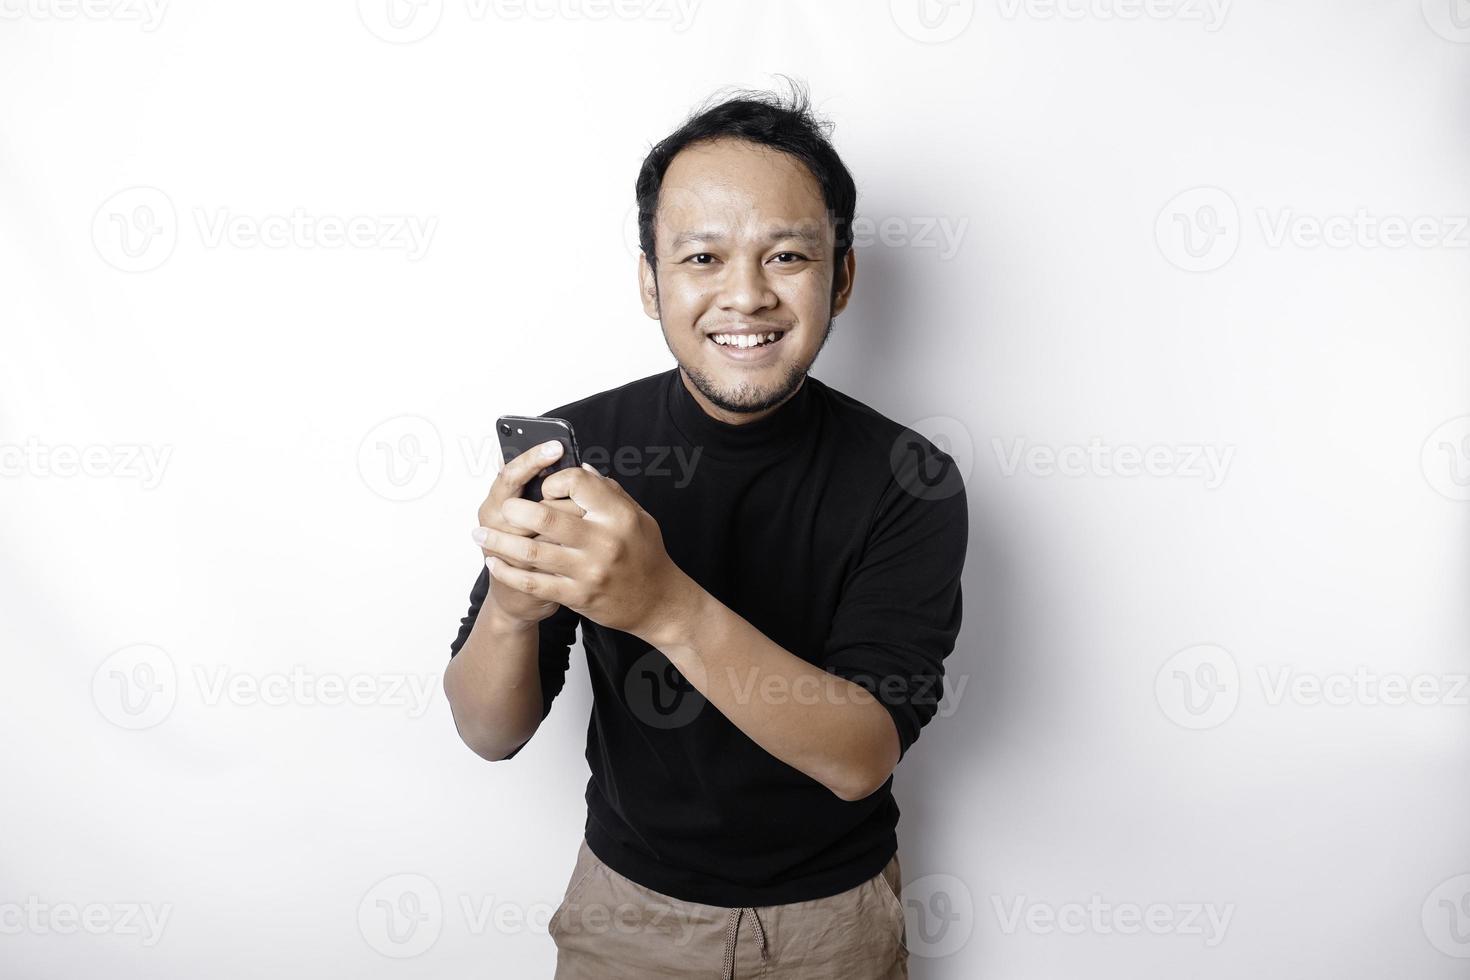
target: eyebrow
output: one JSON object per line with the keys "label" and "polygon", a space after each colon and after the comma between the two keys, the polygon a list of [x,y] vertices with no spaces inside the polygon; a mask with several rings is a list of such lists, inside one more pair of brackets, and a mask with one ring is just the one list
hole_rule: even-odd
{"label": "eyebrow", "polygon": [[[792,238],[815,248],[821,244],[819,239],[809,232],[792,228],[780,228],[772,231],[766,236],[766,240],[771,243]],[[677,236],[671,246],[677,248],[683,244],[695,242],[722,242],[727,239],[721,232],[709,230],[687,231]]]}

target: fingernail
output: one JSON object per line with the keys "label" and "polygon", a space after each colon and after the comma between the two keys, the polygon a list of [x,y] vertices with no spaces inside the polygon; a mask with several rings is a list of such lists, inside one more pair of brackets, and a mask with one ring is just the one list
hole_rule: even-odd
{"label": "fingernail", "polygon": [[478,544],[483,545],[486,541],[488,537],[488,530],[483,527],[476,527],[472,532],[472,539]]}
{"label": "fingernail", "polygon": [[492,556],[488,556],[485,560],[485,564],[490,573],[493,574],[497,561],[496,557]]}
{"label": "fingernail", "polygon": [[596,475],[601,475],[597,469],[589,463],[583,463],[581,467]]}
{"label": "fingernail", "polygon": [[552,441],[544,444],[541,448],[541,455],[548,457],[552,457],[558,454],[561,449],[561,444],[557,441]]}

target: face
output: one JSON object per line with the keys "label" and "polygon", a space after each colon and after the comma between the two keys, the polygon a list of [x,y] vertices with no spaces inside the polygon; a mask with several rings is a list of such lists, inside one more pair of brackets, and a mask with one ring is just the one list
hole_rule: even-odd
{"label": "face", "polygon": [[[830,332],[833,318],[846,306],[856,262],[850,248],[841,271],[833,266],[833,230],[817,180],[800,161],[778,151],[741,140],[722,139],[685,148],[675,156],[664,175],[655,222],[656,276],[643,255],[638,261],[644,311],[660,321],[666,341],[692,394],[710,415],[737,424],[766,415],[797,391]],[[841,288],[833,293],[834,273]],[[739,346],[760,339],[761,346]]]}

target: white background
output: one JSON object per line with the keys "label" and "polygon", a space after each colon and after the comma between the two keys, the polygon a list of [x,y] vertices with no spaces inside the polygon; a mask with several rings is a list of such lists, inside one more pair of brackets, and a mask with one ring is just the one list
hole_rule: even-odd
{"label": "white background", "polygon": [[[1,972],[8,977],[538,977],[552,972],[545,920],[562,896],[583,825],[588,684],[580,646],[565,691],[533,743],[508,765],[484,764],[457,740],[439,682],[476,571],[475,510],[495,472],[494,416],[533,413],[673,366],[657,327],[637,306],[631,206],[641,156],[719,86],[806,81],[860,187],[858,281],[813,375],[949,445],[968,468],[971,521],[963,635],[948,664],[953,693],[895,776],[914,978],[1452,978],[1470,967],[1470,709],[1466,704],[1470,406],[1467,147],[1470,9],[1463,0],[1241,2],[1096,0],[822,3],[627,0],[616,9],[431,0],[390,22],[385,3],[169,3],[0,1],[0,647]],[[1124,473],[1130,450],[1157,449],[1151,472]]]}

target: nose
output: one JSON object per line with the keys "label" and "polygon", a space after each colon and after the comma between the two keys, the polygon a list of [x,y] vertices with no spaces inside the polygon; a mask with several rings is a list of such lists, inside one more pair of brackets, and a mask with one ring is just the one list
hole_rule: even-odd
{"label": "nose", "polygon": [[719,308],[748,316],[773,307],[777,304],[778,300],[767,279],[760,260],[731,259],[727,264],[722,280],[719,298]]}

